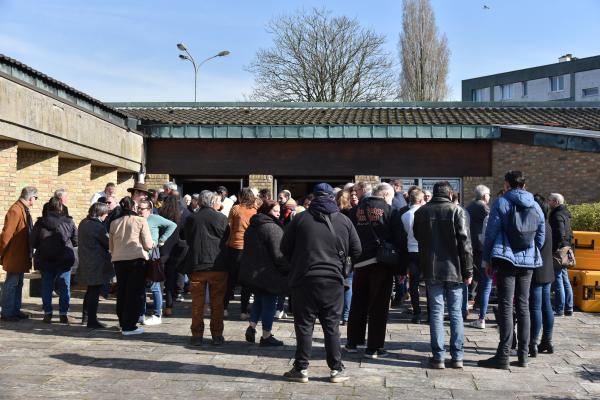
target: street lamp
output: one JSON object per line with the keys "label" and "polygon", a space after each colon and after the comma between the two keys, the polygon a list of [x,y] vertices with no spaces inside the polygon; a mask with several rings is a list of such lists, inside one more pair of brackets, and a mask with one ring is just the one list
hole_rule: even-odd
{"label": "street lamp", "polygon": [[208,58],[197,64],[185,45],[185,44],[181,43],[177,43],[177,48],[185,54],[179,54],[179,58],[184,61],[188,60],[192,63],[194,70],[194,77],[195,81],[194,92],[194,102],[196,102],[197,96],[197,77],[198,71],[201,65],[210,60],[219,57],[229,56],[230,52],[226,50],[220,52]]}

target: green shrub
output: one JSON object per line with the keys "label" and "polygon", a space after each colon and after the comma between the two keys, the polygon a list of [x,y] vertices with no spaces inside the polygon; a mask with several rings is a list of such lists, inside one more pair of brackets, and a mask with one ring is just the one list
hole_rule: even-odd
{"label": "green shrub", "polygon": [[598,203],[592,203],[576,205],[569,205],[568,208],[572,215],[572,229],[575,231],[591,231],[600,232],[600,202]]}

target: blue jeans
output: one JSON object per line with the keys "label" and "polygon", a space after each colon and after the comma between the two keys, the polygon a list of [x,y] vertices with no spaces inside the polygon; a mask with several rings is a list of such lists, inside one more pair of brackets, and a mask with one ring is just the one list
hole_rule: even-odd
{"label": "blue jeans", "polygon": [[492,288],[492,280],[484,271],[480,275],[480,280],[477,287],[478,291],[480,309],[479,312],[479,319],[484,320],[487,313],[489,300]]}
{"label": "blue jeans", "polygon": [[571,285],[568,277],[568,273],[566,268],[562,268],[555,272],[556,281],[554,282],[555,288],[555,313],[562,314],[566,311],[573,311],[573,293]]}
{"label": "blue jeans", "polygon": [[[151,282],[150,289],[152,293],[153,297],[154,315],[160,317],[162,316],[163,296],[162,291],[161,282]],[[146,311],[146,297],[144,294],[144,308],[143,315]]]}
{"label": "blue jeans", "polygon": [[67,315],[69,310],[70,302],[70,270],[64,271],[64,272],[53,270],[41,270],[42,284],[42,294],[43,310],[45,314],[52,314],[53,310],[52,303],[52,294],[56,284],[59,294],[59,315]]}
{"label": "blue jeans", "polygon": [[450,319],[450,329],[451,333],[450,342],[450,352],[453,360],[462,360],[464,353],[463,347],[464,343],[464,331],[461,306],[463,295],[463,290],[464,284],[460,283],[433,281],[427,281],[427,287],[428,303],[430,318],[430,338],[433,357],[436,360],[445,360],[445,348],[444,343],[445,339],[444,320],[444,295],[448,304],[448,311]]}
{"label": "blue jeans", "polygon": [[7,272],[2,291],[2,316],[7,318],[17,316],[20,312],[22,300],[22,292],[24,273],[19,273]]}
{"label": "blue jeans", "polygon": [[264,292],[255,293],[254,303],[252,304],[249,321],[256,324],[260,320],[262,323],[262,330],[270,332],[272,329],[274,316],[277,306],[277,300],[278,296]]}
{"label": "blue jeans", "polygon": [[542,284],[532,283],[530,289],[530,295],[529,302],[531,326],[530,329],[530,345],[534,345],[538,343],[539,334],[543,325],[543,338],[547,341],[551,341],[554,322],[554,314],[552,308],[550,296],[551,290],[551,283],[546,283]]}
{"label": "blue jeans", "polygon": [[349,317],[350,308],[352,296],[352,287],[353,275],[353,271],[352,271],[348,274],[347,278],[347,282],[349,285],[349,289],[345,290],[344,297],[344,302],[342,314],[342,320],[347,322]]}

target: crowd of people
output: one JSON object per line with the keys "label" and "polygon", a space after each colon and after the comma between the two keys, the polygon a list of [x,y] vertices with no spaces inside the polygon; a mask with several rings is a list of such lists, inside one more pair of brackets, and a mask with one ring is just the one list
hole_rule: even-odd
{"label": "crowd of people", "polygon": [[[498,307],[494,310],[499,330],[499,343],[494,357],[477,362],[482,367],[508,369],[511,350],[516,353],[518,366],[527,367],[529,357],[553,352],[552,335],[554,317],[573,315],[573,296],[563,259],[573,240],[569,214],[563,196],[554,192],[546,198],[527,192],[524,173],[510,170],[504,178],[504,186],[492,203],[490,188],[480,185],[475,188],[473,201],[463,209],[458,195],[447,181],[437,182],[430,192],[414,185],[405,191],[401,180],[375,184],[360,182],[335,188],[326,183],[319,184],[301,201],[294,200],[290,191],[282,190],[274,200],[268,189],[242,188],[238,197],[230,196],[225,187],[182,197],[172,181],[156,192],[137,182],[117,203],[114,183],[92,197],[87,217],[76,226],[67,209],[67,192],[60,188],[43,207],[42,216],[34,222],[29,211],[39,199],[36,187],[24,187],[18,200],[8,209],[0,239],[0,255],[6,276],[2,292],[1,320],[15,323],[30,316],[20,310],[24,274],[35,264],[42,278],[43,323],[53,323],[53,291],[59,294],[59,323],[72,324],[77,321],[69,314],[71,269],[77,263],[77,282],[86,286],[81,322],[93,329],[106,327],[98,318],[99,297],[106,294],[116,276],[116,313],[123,336],[143,334],[145,326],[157,325],[172,315],[176,302],[181,300],[186,280],[192,300],[191,346],[205,345],[204,316],[210,316],[211,345],[224,345],[224,322],[238,285],[241,289],[240,318],[248,321],[244,339],[255,344],[260,323],[259,347],[283,346],[273,333],[274,320],[293,313],[296,342],[295,365],[283,375],[291,381],[307,382],[315,320],[322,325],[331,383],[348,380],[342,361],[342,350],[354,354],[364,347],[364,357],[375,359],[385,356],[386,328],[390,307],[404,307],[404,299],[410,296],[411,323],[429,323],[431,350],[430,368],[443,369],[446,365],[444,318],[446,304],[450,325],[450,367],[463,368],[464,326],[484,330],[494,282]],[[347,325],[347,341],[342,348],[339,325]],[[470,308],[479,309],[477,318],[468,322]],[[420,304],[422,283],[425,288],[425,304]],[[147,306],[147,293],[152,293],[152,308]]]}

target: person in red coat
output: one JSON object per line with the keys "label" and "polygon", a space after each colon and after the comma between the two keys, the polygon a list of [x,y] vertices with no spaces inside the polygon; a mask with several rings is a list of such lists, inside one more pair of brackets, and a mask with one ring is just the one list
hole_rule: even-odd
{"label": "person in red coat", "polygon": [[9,209],[5,217],[4,225],[0,237],[0,262],[7,273],[2,292],[2,312],[0,318],[4,321],[16,322],[29,317],[21,311],[22,290],[24,274],[30,270],[32,265],[32,252],[30,244],[30,235],[32,231],[33,225],[30,209],[38,198],[37,188],[28,186],[22,189],[20,197]]}

